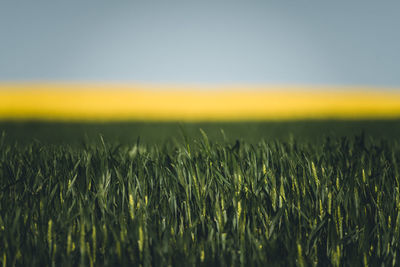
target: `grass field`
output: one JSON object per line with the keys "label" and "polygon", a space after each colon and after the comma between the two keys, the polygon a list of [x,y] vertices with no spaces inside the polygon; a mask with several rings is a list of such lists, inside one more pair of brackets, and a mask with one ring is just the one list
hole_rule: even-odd
{"label": "grass field", "polygon": [[3,266],[103,266],[135,265],[148,266],[189,266],[193,265],[244,266],[396,266],[400,265],[400,194],[399,190],[400,146],[400,120],[360,121],[315,121],[229,123],[148,123],[142,122],[92,123],[0,122],[0,204],[0,258]]}

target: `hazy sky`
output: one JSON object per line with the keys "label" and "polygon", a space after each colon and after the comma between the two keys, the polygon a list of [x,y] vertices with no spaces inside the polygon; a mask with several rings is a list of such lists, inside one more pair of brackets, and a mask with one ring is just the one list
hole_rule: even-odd
{"label": "hazy sky", "polygon": [[76,81],[218,83],[313,84],[344,85],[400,86],[400,0],[376,1],[362,0],[258,1],[218,1],[214,0],[182,1],[171,0],[149,1],[97,1],[79,0],[57,1],[34,1],[2,0],[0,4],[0,81]]}

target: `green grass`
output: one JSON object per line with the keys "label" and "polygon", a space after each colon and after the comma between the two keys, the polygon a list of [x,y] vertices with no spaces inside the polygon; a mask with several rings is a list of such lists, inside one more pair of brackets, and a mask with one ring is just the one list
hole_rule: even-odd
{"label": "green grass", "polygon": [[399,121],[351,122],[313,122],[260,123],[234,124],[168,124],[124,123],[107,125],[89,124],[1,123],[0,129],[6,132],[0,139],[0,259],[4,266],[34,266],[51,265],[58,266],[115,266],[122,265],[165,266],[215,265],[220,266],[308,266],[317,265],[321,266],[400,265],[400,195],[399,190],[400,144]]}

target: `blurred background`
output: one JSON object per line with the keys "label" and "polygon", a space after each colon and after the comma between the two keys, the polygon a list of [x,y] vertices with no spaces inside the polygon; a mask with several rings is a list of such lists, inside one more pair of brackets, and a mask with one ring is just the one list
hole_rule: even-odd
{"label": "blurred background", "polygon": [[399,87],[400,37],[399,1],[390,0],[381,2],[367,0],[309,1],[142,1],[46,1],[1,1],[0,6],[0,81],[114,82],[135,83],[139,82],[162,83],[218,84],[309,85],[344,85],[374,87]]}
{"label": "blurred background", "polygon": [[[399,2],[392,0],[381,2],[365,0],[341,1],[210,1],[84,1],[73,0],[69,1],[1,1],[0,6],[0,114],[2,128],[16,133],[22,131],[14,125],[31,121],[115,121],[244,121],[330,119],[395,119],[400,117],[400,35]],[[33,133],[35,126],[27,132]]]}

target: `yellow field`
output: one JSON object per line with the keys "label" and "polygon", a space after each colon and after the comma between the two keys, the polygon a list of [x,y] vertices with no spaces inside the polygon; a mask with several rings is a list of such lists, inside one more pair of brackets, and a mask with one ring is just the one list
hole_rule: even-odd
{"label": "yellow field", "polygon": [[348,119],[371,118],[400,118],[400,90],[374,88],[294,87],[230,86],[221,87],[169,86],[152,85],[70,84],[4,84],[0,85],[0,119],[88,120],[155,120],[159,121],[170,120],[187,120],[191,121],[208,120],[243,120],[323,118],[341,118]]}

